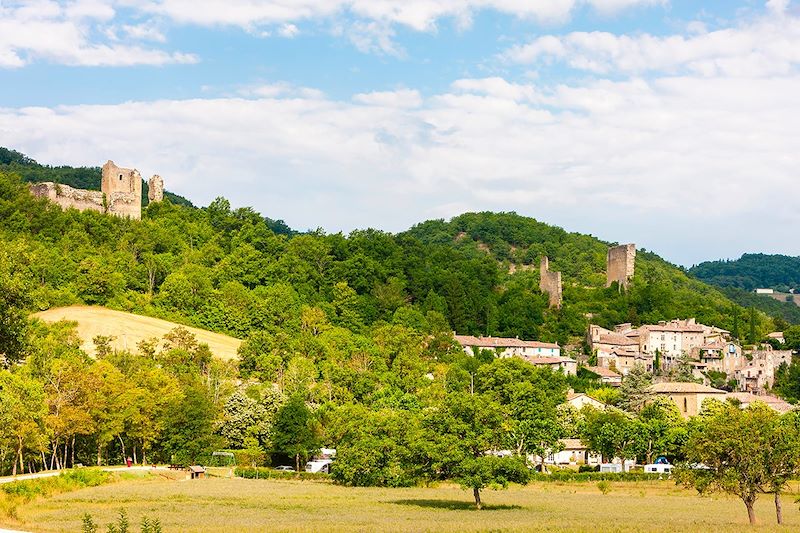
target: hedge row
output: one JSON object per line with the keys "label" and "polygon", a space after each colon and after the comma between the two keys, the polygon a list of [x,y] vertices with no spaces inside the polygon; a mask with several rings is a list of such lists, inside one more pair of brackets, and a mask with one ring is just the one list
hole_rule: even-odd
{"label": "hedge row", "polygon": [[531,481],[560,482],[581,482],[604,481],[650,481],[659,479],[660,475],[656,473],[633,472],[619,473],[583,472],[558,471],[547,474],[537,473],[531,475]]}
{"label": "hedge row", "polygon": [[262,467],[238,467],[234,470],[235,476],[248,479],[277,479],[294,480],[298,479],[305,480],[309,480],[326,481],[330,479],[328,474],[320,473],[311,473],[302,471],[300,473],[288,471],[279,471],[272,468]]}

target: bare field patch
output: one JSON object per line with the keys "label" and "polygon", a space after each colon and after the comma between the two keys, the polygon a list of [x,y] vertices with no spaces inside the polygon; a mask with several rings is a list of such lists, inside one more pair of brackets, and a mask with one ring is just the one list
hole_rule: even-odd
{"label": "bare field patch", "polygon": [[160,339],[171,330],[177,327],[182,327],[194,334],[199,342],[208,344],[212,352],[215,356],[226,360],[236,358],[238,349],[242,341],[233,337],[179,324],[165,320],[94,306],[79,306],[78,305],[51,309],[32,315],[48,323],[64,320],[77,322],[77,332],[82,341],[82,349],[92,356],[95,356],[95,347],[91,339],[99,335],[116,337],[112,344],[115,349],[136,352],[138,342],[155,337]]}
{"label": "bare field patch", "polygon": [[88,511],[102,525],[112,522],[121,508],[125,508],[133,524],[138,524],[144,516],[159,519],[166,531],[240,532],[251,531],[387,531],[538,531],[559,532],[636,531],[657,532],[796,531],[800,526],[800,515],[792,494],[784,497],[785,527],[776,527],[771,497],[765,495],[756,503],[760,525],[753,529],[748,526],[746,512],[740,501],[726,497],[700,498],[692,491],[680,489],[670,481],[611,483],[610,492],[604,496],[594,483],[539,483],[524,487],[513,487],[506,491],[486,491],[484,497],[487,508],[478,512],[471,505],[471,493],[449,484],[430,488],[391,489],[342,487],[331,484],[292,481],[230,479],[213,478],[190,481],[171,481],[159,477],[86,489],[33,502],[20,509],[18,522],[0,525],[41,532],[79,531],[81,516]]}

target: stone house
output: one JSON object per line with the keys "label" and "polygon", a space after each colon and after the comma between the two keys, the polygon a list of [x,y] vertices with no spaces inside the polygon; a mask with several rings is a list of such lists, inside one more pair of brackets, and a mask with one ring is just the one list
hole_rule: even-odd
{"label": "stone house", "polygon": [[651,385],[649,390],[656,395],[670,398],[677,406],[682,416],[686,418],[697,415],[701,412],[703,401],[711,398],[720,400],[724,400],[726,396],[726,391],[695,383],[673,382],[663,382]]}

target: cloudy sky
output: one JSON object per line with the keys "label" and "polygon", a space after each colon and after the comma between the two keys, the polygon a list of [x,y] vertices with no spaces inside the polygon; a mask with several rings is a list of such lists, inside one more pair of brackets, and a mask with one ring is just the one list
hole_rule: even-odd
{"label": "cloudy sky", "polygon": [[799,254],[800,192],[800,2],[785,0],[111,0],[0,0],[0,145],[17,149],[44,163],[101,166],[107,159],[164,177],[168,188],[203,206],[222,194],[235,206],[251,206],[298,229],[321,227],[330,232],[370,227],[399,232],[420,221],[479,210],[512,211],[611,241],[634,242],[682,265],[754,251]]}

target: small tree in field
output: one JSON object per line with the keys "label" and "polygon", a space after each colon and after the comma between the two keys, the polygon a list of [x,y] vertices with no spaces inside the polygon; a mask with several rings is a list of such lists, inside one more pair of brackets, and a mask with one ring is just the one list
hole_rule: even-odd
{"label": "small tree in field", "polygon": [[488,487],[505,487],[510,482],[526,483],[530,475],[523,459],[516,457],[498,457],[490,453],[501,445],[508,427],[508,421],[501,406],[486,395],[473,395],[459,392],[448,395],[441,406],[426,413],[423,422],[423,454],[426,458],[423,469],[430,479],[452,479],[465,488],[472,489],[476,507],[482,509],[480,490]]}
{"label": "small tree in field", "polygon": [[767,465],[766,451],[772,446],[773,428],[779,415],[764,404],[757,403],[744,410],[731,403],[709,405],[705,413],[690,422],[689,438],[685,446],[685,455],[690,466],[679,470],[675,473],[684,485],[695,487],[701,493],[719,491],[738,496],[746,506],[749,522],[756,524],[754,504],[760,492],[771,491],[772,481]]}

